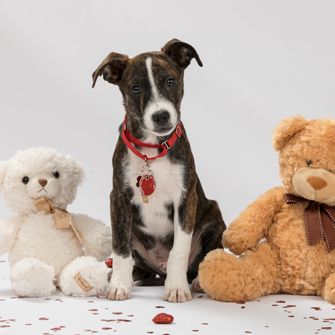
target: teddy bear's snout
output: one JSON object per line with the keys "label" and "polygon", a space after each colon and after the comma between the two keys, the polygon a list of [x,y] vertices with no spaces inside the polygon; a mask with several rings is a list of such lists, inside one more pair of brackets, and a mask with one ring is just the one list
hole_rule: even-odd
{"label": "teddy bear's snout", "polygon": [[48,181],[45,179],[38,179],[39,184],[43,187],[45,187],[47,185]]}
{"label": "teddy bear's snout", "polygon": [[319,177],[313,176],[311,176],[307,178],[307,182],[316,190],[320,190],[326,187],[328,184],[325,180]]}

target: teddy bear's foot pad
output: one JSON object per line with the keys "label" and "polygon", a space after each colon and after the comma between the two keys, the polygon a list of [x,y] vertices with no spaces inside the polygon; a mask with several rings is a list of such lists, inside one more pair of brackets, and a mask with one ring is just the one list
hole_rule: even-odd
{"label": "teddy bear's foot pad", "polygon": [[76,259],[65,267],[60,276],[59,283],[60,288],[66,295],[79,296],[96,296],[105,297],[108,283],[108,274],[109,270],[103,262],[98,262],[94,257],[84,256]]}
{"label": "teddy bear's foot pad", "polygon": [[326,301],[327,301],[332,304],[335,304],[335,273],[333,273],[327,278],[325,282],[323,291],[322,295]]}
{"label": "teddy bear's foot pad", "polygon": [[25,258],[14,265],[12,269],[11,274],[12,287],[15,293],[19,297],[41,297],[48,296],[55,292],[56,288],[54,284],[54,279],[55,273],[54,268],[48,265],[37,259],[33,258]]}

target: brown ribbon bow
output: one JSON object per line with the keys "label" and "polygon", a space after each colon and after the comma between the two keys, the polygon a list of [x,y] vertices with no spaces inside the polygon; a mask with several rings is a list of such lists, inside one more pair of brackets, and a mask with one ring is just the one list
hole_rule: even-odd
{"label": "brown ribbon bow", "polygon": [[331,206],[310,200],[290,194],[285,194],[284,197],[285,202],[289,204],[304,203],[308,203],[308,205],[305,209],[304,214],[305,219],[304,219],[306,231],[307,238],[309,245],[315,245],[318,241],[323,240],[326,242],[327,248],[329,252],[335,248],[335,206]]}
{"label": "brown ribbon bow", "polygon": [[41,212],[53,214],[53,218],[55,223],[56,228],[61,229],[71,229],[75,235],[85,255],[87,253],[83,245],[83,242],[81,237],[78,231],[74,225],[73,223],[71,214],[66,211],[66,210],[54,207],[52,203],[49,199],[43,197],[36,200],[34,205],[36,210]]}

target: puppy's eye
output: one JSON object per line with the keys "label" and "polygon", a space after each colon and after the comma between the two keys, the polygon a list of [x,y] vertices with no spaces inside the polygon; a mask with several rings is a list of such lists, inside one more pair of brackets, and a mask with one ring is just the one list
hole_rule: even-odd
{"label": "puppy's eye", "polygon": [[174,87],[176,84],[176,79],[175,79],[171,77],[170,76],[167,80],[167,85],[170,87]]}
{"label": "puppy's eye", "polygon": [[139,85],[133,85],[131,88],[131,93],[135,95],[137,95],[141,93],[141,89]]}
{"label": "puppy's eye", "polygon": [[57,171],[55,171],[52,173],[55,178],[58,179],[60,177],[60,173]]}
{"label": "puppy's eye", "polygon": [[312,160],[306,160],[306,164],[308,167],[312,165],[313,164]]}
{"label": "puppy's eye", "polygon": [[28,176],[24,176],[22,179],[22,183],[26,185],[27,183],[28,185],[29,180],[30,180]]}

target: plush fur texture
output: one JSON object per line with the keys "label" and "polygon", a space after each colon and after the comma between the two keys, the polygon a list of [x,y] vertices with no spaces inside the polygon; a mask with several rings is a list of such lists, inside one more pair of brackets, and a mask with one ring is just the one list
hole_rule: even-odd
{"label": "plush fur texture", "polygon": [[[73,223],[82,238],[85,249],[90,257],[81,257],[83,253],[81,246],[71,229],[60,229],[55,226],[53,215],[36,210],[34,206],[36,200],[42,197],[49,198],[55,207],[65,209],[75,198],[78,186],[82,180],[84,173],[79,163],[71,157],[63,155],[54,150],[45,148],[33,148],[20,152],[13,158],[6,162],[0,164],[0,188],[7,203],[16,215],[7,220],[0,220],[0,255],[8,252],[11,266],[11,275],[13,290],[18,296],[31,297],[46,296],[52,294],[59,285],[64,293],[70,295],[101,295],[106,290],[108,270],[101,261],[111,255],[111,230],[102,222],[81,214],[71,214]],[[92,285],[92,290],[86,292],[77,285],[72,276],[75,270]]]}
{"label": "plush fur texture", "polygon": [[92,288],[89,292],[90,295],[96,295],[102,297],[106,295],[108,283],[106,280],[106,272],[108,272],[104,263],[98,262],[95,257],[89,256],[82,256],[84,257],[79,257],[69,264],[64,268],[60,275],[59,281],[59,285],[61,289],[64,293],[68,295],[79,296],[83,296],[83,290],[76,280],[76,275],[79,273],[81,277],[85,279]]}
{"label": "plush fur texture", "polygon": [[274,135],[274,146],[279,152],[280,172],[284,187],[275,188],[268,191],[247,207],[223,234],[223,244],[240,257],[218,250],[210,252],[200,266],[199,277],[201,287],[214,299],[224,301],[243,301],[255,299],[263,295],[278,293],[285,293],[307,295],[320,295],[331,303],[335,303],[335,251],[328,252],[325,241],[321,240],[316,245],[310,246],[307,241],[304,220],[304,210],[307,204],[287,204],[283,198],[284,193],[292,193],[307,199],[330,205],[335,205],[335,120],[306,120],[301,117],[293,117],[282,122],[277,128]]}

